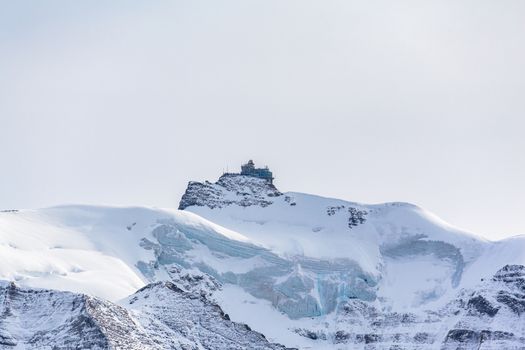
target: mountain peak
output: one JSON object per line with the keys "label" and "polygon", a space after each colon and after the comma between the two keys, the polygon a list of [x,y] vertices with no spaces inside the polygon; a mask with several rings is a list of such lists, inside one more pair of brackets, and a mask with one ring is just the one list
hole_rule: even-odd
{"label": "mountain peak", "polygon": [[215,184],[208,181],[200,182],[190,181],[186,190],[179,204],[179,209],[182,210],[192,206],[205,206],[211,209],[220,208],[234,204],[242,207],[246,207],[254,205],[265,207],[273,203],[272,198],[283,195],[273,184],[273,174],[268,167],[260,168],[255,168],[254,162],[252,160],[241,166],[241,173],[223,173]]}

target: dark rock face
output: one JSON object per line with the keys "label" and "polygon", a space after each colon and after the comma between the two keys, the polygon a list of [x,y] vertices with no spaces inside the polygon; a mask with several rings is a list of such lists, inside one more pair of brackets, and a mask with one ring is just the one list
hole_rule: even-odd
{"label": "dark rock face", "polygon": [[[523,344],[523,339],[517,339],[513,333],[502,331],[496,331],[486,330],[476,331],[465,329],[455,329],[449,331],[444,342],[444,348],[449,349],[478,349],[482,348],[491,349],[497,349],[520,348],[518,344]],[[513,343],[518,346],[519,347],[514,347]]]}
{"label": "dark rock face", "polygon": [[509,308],[515,313],[520,316],[525,314],[525,266],[521,265],[507,265],[497,272],[492,280],[494,281],[506,284],[510,288],[507,290],[503,290],[499,291],[496,300]]}
{"label": "dark rock face", "polygon": [[480,341],[480,333],[475,331],[464,329],[455,329],[449,331],[445,339],[445,343],[469,343],[478,344]]}
{"label": "dark rock face", "polygon": [[430,343],[430,341],[432,337],[429,333],[425,332],[419,332],[414,335],[414,342],[420,344],[425,344]]}
{"label": "dark rock face", "polygon": [[[498,280],[503,281],[507,283],[512,282],[522,282],[525,275],[525,266],[521,265],[506,265],[501,269],[494,275],[493,280]],[[519,284],[522,285],[522,283]]]}
{"label": "dark rock face", "polygon": [[352,207],[348,209],[348,210],[349,215],[348,226],[351,230],[351,228],[359,225],[365,223],[366,219],[367,211],[361,210],[359,210],[353,207]]}
{"label": "dark rock face", "polygon": [[191,206],[205,206],[212,209],[217,208],[221,208],[231,205],[238,205],[244,207],[255,205],[265,207],[273,203],[272,198],[277,197],[282,195],[272,183],[264,179],[249,176],[234,174],[225,174],[215,183],[211,183],[207,181],[203,183],[197,182],[189,182],[188,186],[179,204],[179,209],[183,210]]}
{"label": "dark rock face", "polygon": [[506,265],[495,274],[492,281],[497,281],[502,282],[512,287],[515,291],[525,293],[525,266],[521,265]]}
{"label": "dark rock face", "polygon": [[365,210],[359,209],[355,207],[350,207],[346,208],[345,205],[341,205],[337,206],[328,206],[326,212],[328,216],[333,216],[340,212],[345,212],[345,208],[348,215],[348,228],[352,229],[352,228],[365,223],[366,221],[366,217],[369,213]]}
{"label": "dark rock face", "polygon": [[295,329],[294,332],[304,337],[308,338],[312,340],[326,340],[326,338],[325,334],[321,333],[314,332],[306,329]]}
{"label": "dark rock face", "polygon": [[509,292],[500,291],[497,297],[497,301],[505,305],[511,309],[515,313],[519,315],[525,313],[525,295],[517,293],[515,294],[507,293]]}
{"label": "dark rock face", "polygon": [[334,342],[335,344],[346,343],[351,337],[352,336],[348,333],[343,331],[338,331],[335,333]]}
{"label": "dark rock face", "polygon": [[479,295],[469,299],[467,307],[471,312],[475,313],[489,315],[487,316],[493,317],[496,315],[499,309],[491,305],[491,303],[481,295]]}

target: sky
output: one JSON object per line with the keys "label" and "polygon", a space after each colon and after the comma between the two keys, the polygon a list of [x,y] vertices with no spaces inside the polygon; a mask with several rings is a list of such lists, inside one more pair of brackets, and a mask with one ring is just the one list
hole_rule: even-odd
{"label": "sky", "polygon": [[35,208],[74,203],[176,207],[188,181],[216,180],[224,169],[234,170],[249,159],[272,168],[279,190],[303,192],[367,203],[401,201],[419,204],[454,225],[494,240],[525,232],[525,2],[521,0],[409,1],[300,0],[152,1],[16,1],[0,0],[0,209]]}

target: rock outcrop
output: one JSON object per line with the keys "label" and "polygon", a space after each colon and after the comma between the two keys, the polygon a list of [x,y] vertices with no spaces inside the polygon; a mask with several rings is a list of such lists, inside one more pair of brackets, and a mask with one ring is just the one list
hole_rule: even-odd
{"label": "rock outcrop", "polygon": [[265,207],[273,203],[273,198],[278,197],[282,195],[273,184],[264,179],[237,174],[223,174],[216,183],[206,182],[189,182],[188,186],[179,204],[179,209],[182,210],[192,206],[205,206],[212,209],[219,208],[234,204],[244,207],[256,205]]}

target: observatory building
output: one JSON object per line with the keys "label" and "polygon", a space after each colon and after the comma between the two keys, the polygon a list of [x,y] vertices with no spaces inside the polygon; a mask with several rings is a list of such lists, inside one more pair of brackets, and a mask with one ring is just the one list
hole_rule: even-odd
{"label": "observatory building", "polygon": [[266,165],[264,168],[256,168],[254,164],[253,160],[249,160],[246,164],[241,165],[241,175],[255,177],[267,180],[269,183],[273,183],[273,178],[274,180],[273,174]]}

